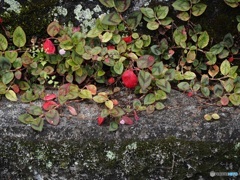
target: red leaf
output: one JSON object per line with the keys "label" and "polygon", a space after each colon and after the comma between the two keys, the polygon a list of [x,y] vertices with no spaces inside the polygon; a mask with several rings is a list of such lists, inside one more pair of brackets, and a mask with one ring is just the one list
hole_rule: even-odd
{"label": "red leaf", "polygon": [[133,42],[132,41],[132,37],[130,36],[126,36],[128,37],[121,38],[127,43]]}
{"label": "red leaf", "polygon": [[18,85],[14,84],[11,86],[12,90],[16,93],[19,93],[20,90]]}
{"label": "red leaf", "polygon": [[65,96],[69,93],[70,89],[70,87],[71,83],[66,83],[68,84],[63,84],[63,85],[59,87],[58,92],[59,95]]}
{"label": "red leaf", "polygon": [[103,121],[104,123],[104,118],[100,116],[98,118],[98,125],[102,125]]}
{"label": "red leaf", "polygon": [[43,48],[46,54],[54,54],[56,49],[55,48],[55,47],[51,40],[48,39],[47,38],[43,44]]}
{"label": "red leaf", "polygon": [[68,109],[70,113],[74,116],[76,116],[78,114],[75,108],[71,106],[68,106]]}
{"label": "red leaf", "polygon": [[108,46],[107,47],[108,50],[112,50],[115,49],[115,46],[111,45],[113,46],[110,45]]}
{"label": "red leaf", "polygon": [[2,24],[3,23],[3,19],[1,17],[0,19],[0,24]]}
{"label": "red leaf", "polygon": [[228,105],[229,101],[229,98],[227,96],[223,96],[222,98],[221,96],[221,104],[224,106]]}
{"label": "red leaf", "polygon": [[46,110],[50,110],[60,105],[53,101],[48,101],[43,104],[43,109]]}
{"label": "red leaf", "polygon": [[127,70],[122,74],[122,78],[123,84],[126,86],[124,87],[130,88],[134,88],[136,87],[138,83],[138,79],[134,72],[132,71],[134,70]]}
{"label": "red leaf", "polygon": [[134,117],[137,122],[140,118],[138,117],[140,116],[138,116],[136,111],[134,109]]}
{"label": "red leaf", "polygon": [[48,101],[52,100],[56,98],[56,94],[46,94],[48,95],[44,96],[43,100]]}
{"label": "red leaf", "polygon": [[122,116],[122,120],[126,123],[123,124],[132,125],[133,124],[133,120],[130,118],[126,116]]}

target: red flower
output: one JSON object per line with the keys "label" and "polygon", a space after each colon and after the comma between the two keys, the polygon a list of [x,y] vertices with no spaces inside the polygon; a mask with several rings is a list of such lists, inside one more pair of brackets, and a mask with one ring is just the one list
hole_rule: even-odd
{"label": "red flower", "polygon": [[111,76],[108,80],[108,82],[110,85],[114,83],[115,81],[116,80],[112,77]]}
{"label": "red flower", "polygon": [[131,43],[132,41],[132,37],[130,36],[126,36],[128,37],[121,38],[127,43]]}
{"label": "red flower", "polygon": [[103,121],[104,123],[104,118],[100,116],[98,118],[98,125],[102,125]]}
{"label": "red flower", "polygon": [[55,52],[55,47],[51,40],[47,39],[46,40],[43,44],[43,48],[46,54],[54,54]]}
{"label": "red flower", "polygon": [[123,84],[126,86],[124,87],[130,88],[134,88],[136,87],[138,83],[138,79],[136,75],[134,74],[133,70],[127,70],[122,74],[122,78]]}

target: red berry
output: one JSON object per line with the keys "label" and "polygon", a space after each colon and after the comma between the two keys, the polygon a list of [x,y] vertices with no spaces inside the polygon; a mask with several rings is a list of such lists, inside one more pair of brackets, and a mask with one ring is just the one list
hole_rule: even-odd
{"label": "red berry", "polygon": [[112,77],[108,79],[108,82],[110,85],[114,83],[115,81],[116,80]]}
{"label": "red berry", "polygon": [[122,80],[125,87],[130,88],[134,88],[136,87],[138,83],[138,79],[134,72],[132,71],[134,70],[126,70],[122,75]]}
{"label": "red berry", "polygon": [[228,58],[228,60],[231,64],[234,60],[233,56],[232,55],[231,57]]}
{"label": "red berry", "polygon": [[189,91],[187,94],[188,97],[192,97],[194,94],[194,92],[193,91]]}

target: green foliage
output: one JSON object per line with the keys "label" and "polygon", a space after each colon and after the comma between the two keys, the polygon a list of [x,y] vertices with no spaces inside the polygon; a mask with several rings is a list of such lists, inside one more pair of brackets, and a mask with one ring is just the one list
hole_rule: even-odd
{"label": "green foliage", "polygon": [[[19,116],[19,120],[23,123],[31,125],[34,130],[42,131],[45,119],[49,124],[56,125],[60,123],[59,109],[66,106],[71,116],[77,116],[77,110],[72,106],[68,105],[69,101],[91,100],[104,106],[99,118],[99,126],[104,122],[104,118],[111,117],[109,130],[114,131],[118,129],[120,122],[128,121],[124,124],[132,124],[132,120],[125,115],[132,115],[138,120],[137,111],[145,111],[149,113],[166,108],[163,102],[171,91],[173,85],[181,91],[188,92],[190,96],[200,93],[207,98],[216,98],[221,106],[231,105],[238,106],[240,102],[240,80],[238,68],[233,61],[240,49],[233,35],[229,33],[224,36],[222,41],[215,44],[211,44],[211,38],[207,30],[203,30],[201,25],[191,23],[192,16],[198,17],[204,13],[207,6],[199,0],[176,0],[172,5],[177,12],[177,18],[188,22],[178,25],[174,23],[174,17],[169,16],[169,7],[160,5],[153,8],[143,6],[139,11],[131,12],[127,18],[120,13],[127,11],[132,0],[99,0],[102,4],[113,11],[96,20],[95,26],[88,32],[84,33],[70,26],[63,26],[55,21],[48,25],[47,32],[49,36],[48,41],[51,45],[44,45],[42,49],[33,38],[30,45],[26,45],[27,40],[25,32],[20,26],[15,29],[12,35],[12,42],[8,42],[7,38],[0,33],[0,94],[4,96],[11,101],[17,101],[19,95],[22,102],[31,102],[42,97],[44,102],[42,106],[31,105],[25,114]],[[100,91],[96,86],[100,84],[109,86],[118,85],[122,74],[128,69],[132,69],[136,75],[138,83],[133,92],[143,97],[135,100],[124,109],[113,96],[118,93],[120,88],[116,87],[112,90]],[[58,89],[58,93],[49,95],[45,93],[45,86],[51,86]],[[139,32],[138,27],[142,22],[146,22],[146,28],[152,32]],[[225,0],[226,4],[232,7],[237,7],[238,1]],[[205,120],[219,119],[216,113],[206,115]],[[46,48],[52,48],[52,53],[47,53]],[[240,19],[237,15],[238,31],[240,24]],[[109,77],[114,78],[114,82],[109,81]],[[66,83],[61,83],[63,79]]]}

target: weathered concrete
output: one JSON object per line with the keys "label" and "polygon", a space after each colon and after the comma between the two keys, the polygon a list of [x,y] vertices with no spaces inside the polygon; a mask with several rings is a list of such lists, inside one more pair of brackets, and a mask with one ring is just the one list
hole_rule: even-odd
{"label": "weathered concrete", "polygon": [[[8,102],[3,98],[0,102],[1,107],[0,112],[0,144],[2,177],[7,177],[25,179],[123,179],[134,179],[138,178],[149,179],[182,179],[186,178],[201,179],[208,179],[210,171],[221,172],[225,172],[232,171],[236,172],[240,170],[239,161],[240,145],[239,141],[240,127],[239,119],[240,121],[239,108],[227,107],[222,108],[205,104],[202,99],[194,97],[190,98],[178,91],[173,91],[165,103],[166,109],[160,111],[156,111],[152,114],[148,115],[140,113],[140,120],[133,125],[121,125],[118,131],[114,132],[109,132],[107,126],[98,126],[96,119],[101,108],[95,103],[86,102],[71,105],[78,108],[78,116],[70,118],[62,117],[59,125],[55,127],[45,123],[43,133],[36,132],[29,127],[19,122],[17,118],[29,105],[18,102],[14,103]],[[203,119],[204,113],[218,112],[221,118],[212,122],[208,122]],[[130,95],[126,101],[131,101],[134,96]],[[68,115],[67,110],[63,110],[62,114]],[[120,96],[124,95],[124,91],[118,95]]]}

